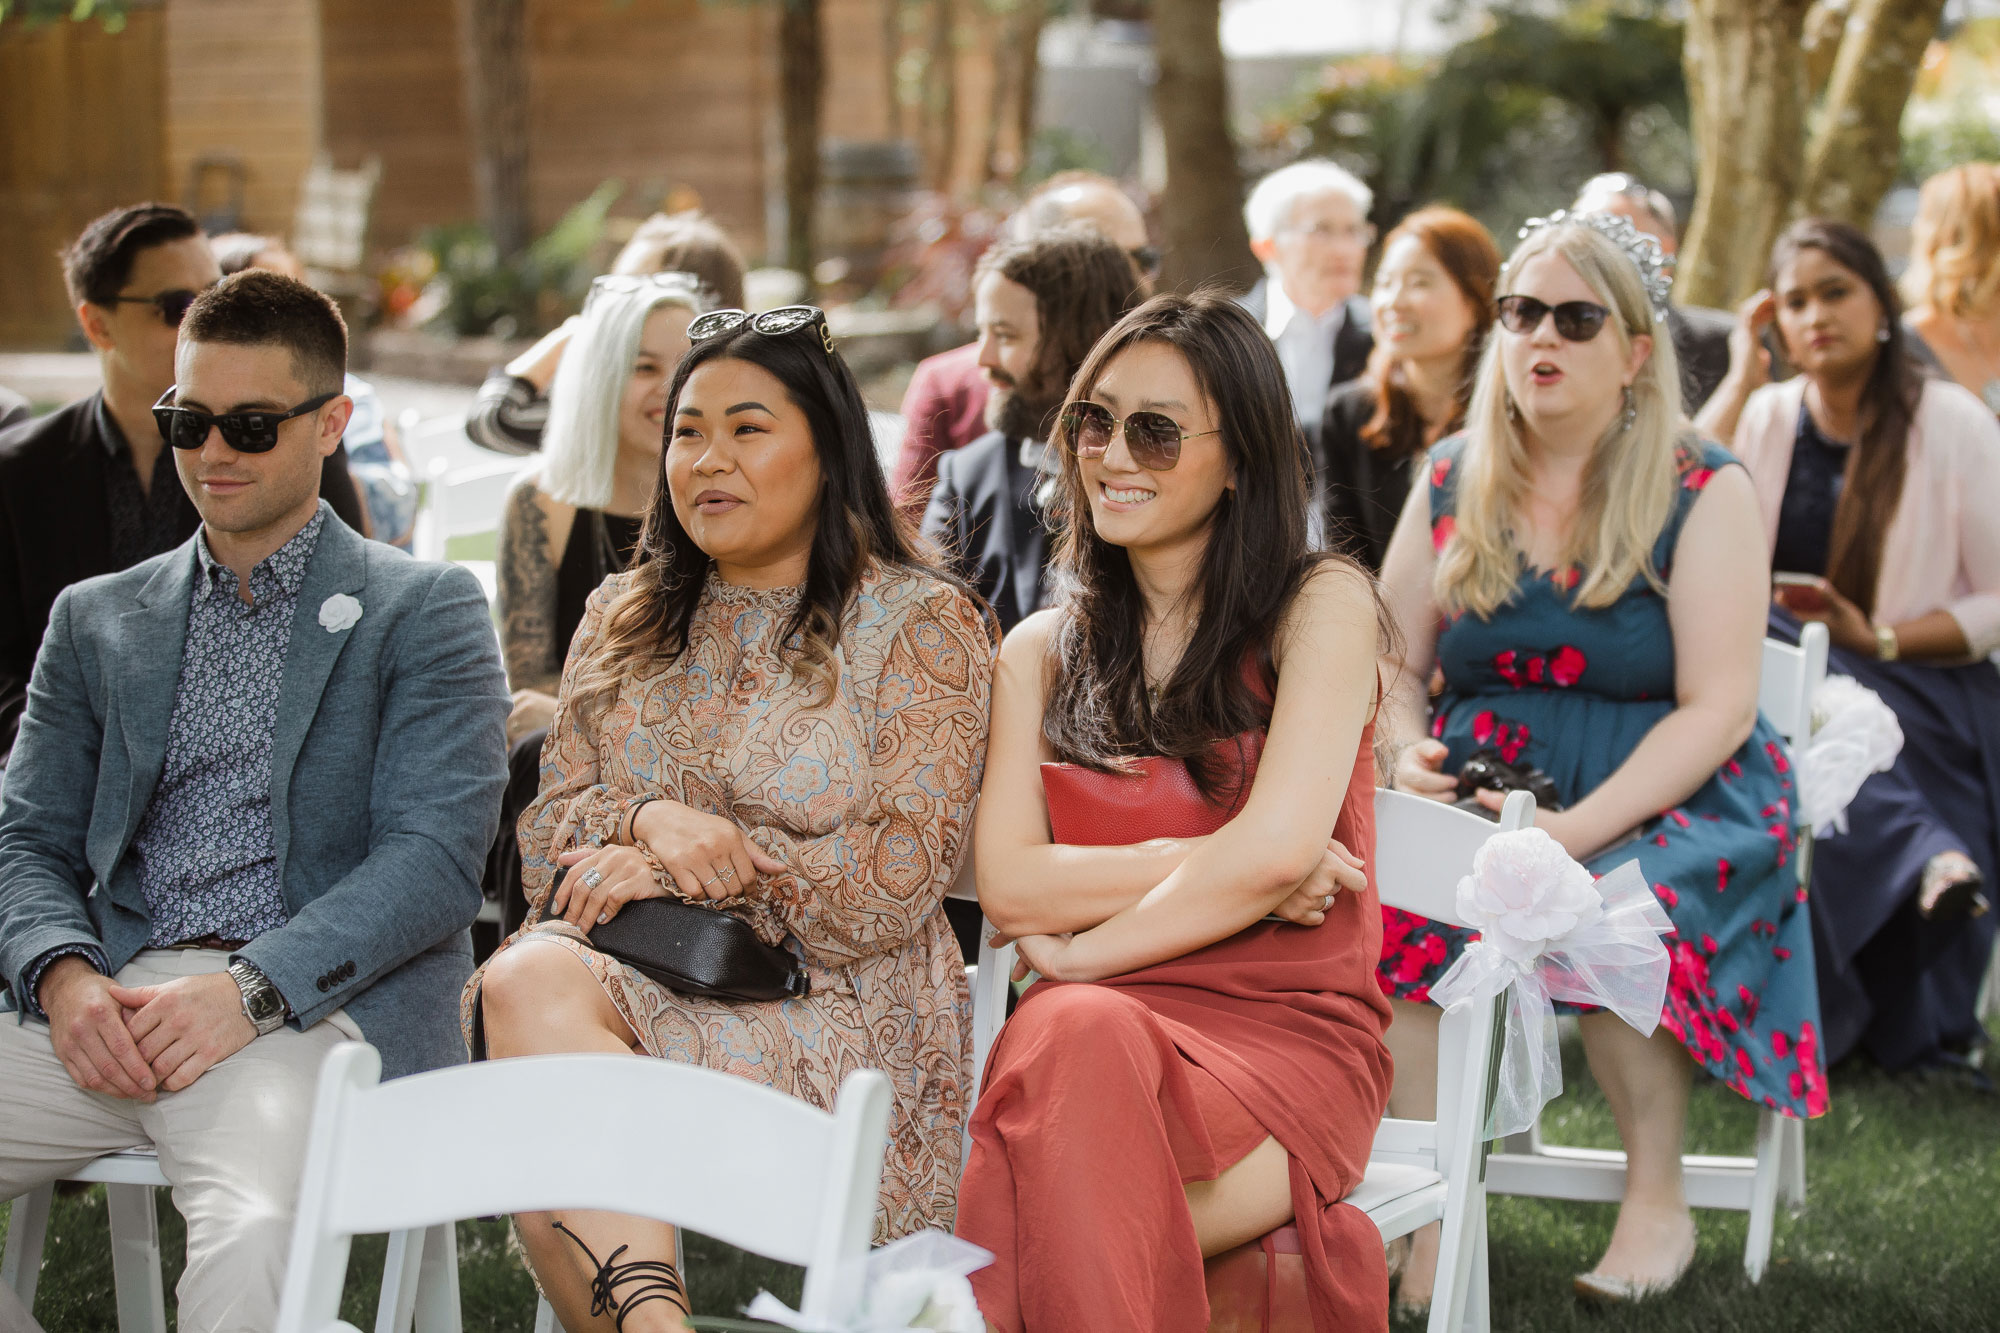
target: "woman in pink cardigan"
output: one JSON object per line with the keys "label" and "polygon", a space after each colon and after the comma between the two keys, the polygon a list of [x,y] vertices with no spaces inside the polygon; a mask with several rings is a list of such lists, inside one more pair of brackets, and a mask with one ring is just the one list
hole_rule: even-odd
{"label": "woman in pink cardigan", "polygon": [[[1732,442],[1757,489],[1777,572],[1771,632],[1795,637],[1799,620],[1823,621],[1833,642],[1831,670],[1851,675],[1880,695],[1896,713],[1906,740],[1894,769],[1868,779],[1848,813],[1850,831],[1823,838],[1814,849],[1815,936],[1827,1054],[1834,1060],[1860,1045],[1885,1069],[1930,1068],[1991,1088],[1964,1055],[1982,1035],[1974,1006],[1995,933],[1985,885],[2000,872],[2000,674],[1988,657],[2000,648],[2000,424],[1972,393],[1947,380],[1926,378],[1907,352],[1898,301],[1881,256],[1863,233],[1843,223],[1806,219],[1784,232],[1773,251],[1770,288],[1744,304],[1732,345],[1732,369],[1698,424]],[[1802,373],[1784,383],[1766,384],[1758,338],[1774,320],[1786,356]]]}

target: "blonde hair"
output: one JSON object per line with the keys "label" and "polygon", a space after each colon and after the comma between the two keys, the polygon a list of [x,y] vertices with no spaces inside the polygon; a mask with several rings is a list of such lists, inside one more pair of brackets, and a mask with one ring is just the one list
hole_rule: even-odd
{"label": "blonde hair", "polygon": [[577,330],[562,358],[550,388],[548,417],[537,484],[551,499],[582,509],[603,509],[611,499],[619,437],[620,407],[648,317],[659,306],[678,306],[698,316],[708,308],[693,277],[682,273],[666,273],[643,279],[599,280],[586,302]]}
{"label": "blonde hair", "polygon": [[[1650,336],[1653,349],[1632,382],[1634,417],[1629,429],[1618,420],[1596,446],[1584,471],[1580,508],[1555,570],[1577,570],[1573,607],[1599,608],[1611,605],[1641,576],[1663,594],[1665,586],[1652,562],[1652,549],[1671,514],[1677,494],[1678,456],[1685,431],[1676,355],[1665,322],[1655,323],[1638,267],[1614,242],[1585,224],[1565,222],[1537,229],[1516,249],[1502,272],[1499,295],[1508,295],[1527,261],[1552,249],[1564,257],[1612,313],[1604,326],[1629,354],[1634,336]],[[1488,617],[1513,597],[1525,566],[1513,530],[1530,482],[1527,448],[1505,378],[1496,333],[1482,354],[1466,419],[1469,438],[1458,468],[1454,534],[1438,555],[1434,588],[1440,608]]]}
{"label": "blonde hair", "polygon": [[1960,318],[1984,318],[2000,307],[2000,164],[1974,162],[1951,167],[1932,176],[1921,188],[1917,215],[1913,227],[1911,260],[1900,286],[1908,304]]}

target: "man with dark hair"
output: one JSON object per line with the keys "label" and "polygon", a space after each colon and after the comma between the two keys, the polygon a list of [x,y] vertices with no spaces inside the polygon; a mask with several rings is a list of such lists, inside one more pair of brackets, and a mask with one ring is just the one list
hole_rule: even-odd
{"label": "man with dark hair", "polygon": [[[99,357],[103,389],[65,408],[0,432],[0,773],[5,771],[35,657],[54,601],[62,589],[84,578],[128,567],[184,543],[199,524],[198,512],[176,479],[151,408],[173,384],[177,329],[194,299],[220,277],[207,241],[191,214],[170,205],[144,204],[112,211],[92,222],[63,255],[64,276],[81,328]],[[345,522],[361,530],[360,502],[340,452],[322,465],[321,493]]]}
{"label": "man with dark hair", "polygon": [[[892,497],[911,517],[921,516],[941,455],[969,444],[989,428],[984,415],[989,387],[980,359],[979,342],[926,358],[916,368],[901,405],[907,431],[890,480]],[[1009,222],[1007,237],[1018,242],[1043,231],[1070,224],[1087,225],[1119,246],[1129,259],[1140,296],[1150,296],[1162,256],[1149,242],[1144,215],[1116,181],[1093,172],[1070,170],[1051,176],[1032,191]]]}
{"label": "man with dark hair", "polygon": [[318,1066],[340,1040],[373,1042],[390,1077],[461,1061],[457,998],[472,969],[468,928],[479,907],[478,871],[496,827],[509,699],[482,590],[461,567],[416,562],[341,525],[318,495],[322,459],[337,449],[351,405],[341,392],[346,332],[330,300],[290,278],[254,270],[203,292],[185,314],[172,387],[156,418],[202,523],[191,539],[126,571],[77,582],[56,597],[0,803],[0,969],[17,1021],[0,1023],[0,1198],[13,1197],[109,1151],[154,1145],[188,1224],[188,1263],[178,1289],[183,1330],[266,1330],[273,1326]]}
{"label": "man with dark hair", "polygon": [[[1710,398],[1729,369],[1728,340],[1736,322],[1729,312],[1702,307],[1670,304],[1666,321],[1680,364],[1685,412],[1691,419]],[[1655,238],[1670,261],[1678,250],[1677,212],[1666,195],[1625,172],[1611,172],[1586,180],[1570,210],[1577,213],[1600,212],[1624,216],[1642,233]]]}
{"label": "man with dark hair", "polygon": [[1088,225],[1074,224],[995,245],[981,259],[974,273],[978,363],[991,392],[984,413],[989,432],[970,444],[939,456],[937,478],[924,514],[922,530],[994,608],[1004,632],[1042,606],[1049,544],[1041,513],[1059,466],[1047,444],[1070,383],[1095,343],[1142,298],[1125,250]]}

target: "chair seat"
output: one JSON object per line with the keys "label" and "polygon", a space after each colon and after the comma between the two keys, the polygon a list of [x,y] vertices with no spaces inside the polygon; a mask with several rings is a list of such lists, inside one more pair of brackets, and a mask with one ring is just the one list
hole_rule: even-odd
{"label": "chair seat", "polygon": [[165,1188],[171,1185],[160,1170],[157,1154],[150,1149],[130,1149],[104,1155],[66,1175],[65,1179],[80,1182],[149,1186]]}
{"label": "chair seat", "polygon": [[1342,1201],[1363,1210],[1377,1225],[1385,1239],[1391,1239],[1443,1216],[1448,1191],[1442,1175],[1434,1169],[1399,1163],[1374,1161],[1368,1165],[1363,1182]]}

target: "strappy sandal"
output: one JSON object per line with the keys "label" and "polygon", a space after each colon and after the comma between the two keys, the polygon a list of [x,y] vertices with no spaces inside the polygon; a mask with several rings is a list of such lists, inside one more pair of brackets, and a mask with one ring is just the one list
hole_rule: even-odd
{"label": "strappy sandal", "polygon": [[[637,1260],[619,1264],[618,1259],[630,1246],[622,1244],[602,1262],[584,1241],[557,1219],[550,1224],[570,1239],[598,1270],[590,1283],[592,1302],[589,1313],[594,1319],[608,1312],[613,1314],[617,1329],[622,1333],[626,1317],[633,1308],[650,1300],[663,1300],[675,1306],[683,1316],[691,1316],[691,1307],[682,1278],[673,1264],[657,1260]],[[620,1299],[614,1289],[625,1283],[638,1283],[637,1288]]]}

